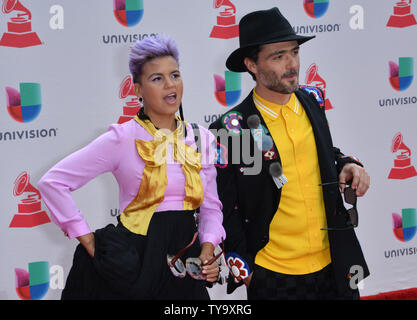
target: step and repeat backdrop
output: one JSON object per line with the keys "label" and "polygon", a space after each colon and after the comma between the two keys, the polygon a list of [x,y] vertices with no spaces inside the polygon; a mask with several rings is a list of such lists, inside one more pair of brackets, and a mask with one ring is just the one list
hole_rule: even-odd
{"label": "step and repeat backdrop", "polygon": [[[359,225],[356,231],[372,274],[358,285],[363,296],[417,286],[417,170],[417,82],[414,78],[417,56],[417,1],[379,0],[146,0],[1,0],[0,23],[0,204],[0,299],[59,299],[71,266],[77,240],[68,240],[52,220],[37,188],[37,182],[50,167],[67,155],[84,146],[108,129],[109,125],[130,120],[138,109],[138,99],[134,96],[128,68],[128,50],[136,40],[160,34],[171,35],[180,48],[180,66],[185,88],[183,102],[185,119],[206,126],[244,99],[255,84],[249,74],[228,72],[225,66],[226,57],[239,45],[238,21],[248,12],[277,6],[289,20],[297,33],[317,37],[301,46],[300,83],[321,87],[326,95],[327,115],[335,143],[344,153],[354,155],[364,163],[371,177],[371,186],[367,195],[358,200]],[[103,174],[72,194],[93,231],[114,222],[119,212],[117,183],[111,174]],[[225,285],[216,285],[209,291],[212,299],[247,299],[243,286],[228,296]],[[227,91],[235,91],[234,99],[228,99]]]}

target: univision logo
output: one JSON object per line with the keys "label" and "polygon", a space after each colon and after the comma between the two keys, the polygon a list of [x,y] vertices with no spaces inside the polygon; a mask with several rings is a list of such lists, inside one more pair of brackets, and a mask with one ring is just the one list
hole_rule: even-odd
{"label": "univision logo", "polygon": [[241,93],[241,74],[227,70],[225,72],[224,78],[221,76],[216,74],[214,75],[215,89],[215,96],[217,101],[222,105],[226,107],[236,104],[240,97]]}
{"label": "univision logo", "polygon": [[393,222],[393,231],[395,236],[399,241],[406,242],[411,240],[415,236],[417,229],[417,216],[415,208],[406,208],[402,210],[402,215],[395,213],[392,214]]}
{"label": "univision logo", "polygon": [[42,104],[41,101],[41,87],[39,83],[20,83],[19,88],[21,92],[11,87],[6,87],[7,109],[9,114],[14,120],[19,122],[26,123],[32,121],[37,118],[40,113]]}
{"label": "univision logo", "polygon": [[[340,22],[335,24],[312,24],[292,26],[296,34],[311,34],[332,32],[336,32],[340,31],[341,27]],[[329,0],[303,0],[303,4],[304,10],[309,17],[316,19],[324,16],[328,9],[329,5]]]}
{"label": "univision logo", "polygon": [[[6,100],[7,110],[11,118],[20,123],[27,123],[36,119],[40,113],[42,106],[41,91],[41,87],[39,83],[19,83],[19,91],[11,87],[6,87]],[[0,132],[0,141],[8,141],[34,139],[52,137],[56,137],[58,128],[52,128],[48,129],[42,128],[36,129],[28,129],[13,131],[8,131]]]}
{"label": "univision logo", "polygon": [[[123,26],[128,27],[132,27],[137,25],[142,19],[144,12],[144,4],[143,0],[113,0],[113,11],[114,15],[119,23]],[[155,37],[159,34],[154,32],[148,33],[144,33],[118,34],[108,34],[102,35],[102,42],[105,44],[122,44],[135,43],[136,41],[140,41],[151,36]]]}
{"label": "univision logo", "polygon": [[[389,68],[389,82],[392,88],[397,91],[404,91],[410,87],[413,81],[414,67],[414,59],[411,57],[398,57],[398,63],[391,61],[388,62]],[[379,106],[382,107],[400,106],[415,105],[417,102],[417,96],[408,96],[400,97],[396,97],[379,99]]]}
{"label": "univision logo", "polygon": [[413,80],[413,72],[414,66],[412,57],[400,57],[398,64],[392,61],[389,61],[389,80],[392,88],[398,91],[403,91],[410,87]]}
{"label": "univision logo", "polygon": [[303,0],[303,4],[305,12],[311,17],[314,18],[319,18],[323,16],[327,11],[329,6],[329,0]]}
{"label": "univision logo", "polygon": [[143,16],[144,11],[144,7],[143,0],[113,0],[113,11],[116,18],[118,22],[122,25],[127,27],[131,27],[137,25],[141,20]]}
{"label": "univision logo", "polygon": [[49,268],[49,262],[46,261],[28,262],[28,271],[21,268],[15,268],[15,286],[16,292],[20,299],[25,300],[40,300],[46,295],[49,289],[55,290],[59,289],[60,290],[64,289],[64,284],[65,276],[63,267],[59,265],[53,265]]}
{"label": "univision logo", "polygon": [[[401,242],[407,242],[413,239],[416,233],[417,229],[417,210],[414,208],[403,208],[402,211],[401,216],[397,213],[392,213],[393,223],[393,231],[395,238]],[[417,255],[417,247],[412,246],[410,247],[400,248],[388,250],[385,250],[384,253],[385,258],[395,258],[405,256],[410,256]]]}
{"label": "univision logo", "polygon": [[29,271],[19,268],[15,268],[16,290],[19,297],[23,300],[39,300],[43,298],[48,291],[49,287],[49,263],[46,261],[40,261],[38,262],[33,262],[29,263]]}

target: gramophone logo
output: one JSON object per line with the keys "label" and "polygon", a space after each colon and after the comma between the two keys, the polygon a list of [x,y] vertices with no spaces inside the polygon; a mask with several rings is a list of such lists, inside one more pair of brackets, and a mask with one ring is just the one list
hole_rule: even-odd
{"label": "gramophone logo", "polygon": [[19,268],[15,268],[15,279],[16,291],[21,300],[39,300],[43,298],[47,293],[49,288],[50,276],[49,263],[46,261],[39,261],[37,262],[32,262],[28,264],[28,271],[24,269]]}
{"label": "gramophone logo", "polygon": [[210,36],[212,38],[227,39],[234,38],[239,36],[239,28],[236,22],[236,8],[234,4],[233,4],[231,0],[214,0],[214,8],[218,9],[222,7],[225,7],[223,11],[220,11],[217,17],[217,23],[212,29]]}
{"label": "gramophone logo", "polygon": [[20,92],[12,87],[6,87],[7,110],[9,114],[14,120],[19,122],[26,123],[31,121],[35,119],[39,114],[41,110],[41,87],[39,83],[20,83],[19,86]]}
{"label": "gramophone logo", "polygon": [[2,7],[2,12],[6,14],[13,13],[13,11],[19,12],[7,22],[7,32],[5,32],[0,40],[0,46],[21,48],[33,46],[37,45],[41,45],[42,43],[37,34],[32,31],[32,24],[31,26],[32,14],[26,7],[21,4],[20,0],[3,0]]}
{"label": "gramophone logo", "polygon": [[144,7],[143,0],[113,0],[113,11],[116,18],[118,22],[122,25],[127,27],[131,27],[137,25],[141,20],[143,16],[144,11]]}
{"label": "gramophone logo", "polygon": [[391,148],[391,152],[395,154],[394,165],[389,174],[388,179],[405,179],[417,176],[416,168],[411,164],[411,151],[409,147],[405,145],[403,141],[403,137],[401,133],[397,133],[393,138]]}
{"label": "gramophone logo", "polygon": [[417,210],[414,208],[406,208],[402,210],[402,214],[394,213],[392,214],[393,222],[393,231],[395,236],[399,241],[406,242],[411,240],[415,235],[417,231]]}
{"label": "gramophone logo", "polygon": [[[327,96],[326,93],[326,85],[327,87],[325,80],[321,77],[320,77],[318,73],[318,69],[317,65],[314,63],[309,66],[309,67],[306,72],[305,84],[307,85],[314,86],[320,88],[323,92],[325,97]],[[329,110],[334,108],[333,107],[329,99],[325,98],[325,110]]]}
{"label": "gramophone logo", "polygon": [[18,212],[14,216],[8,228],[29,228],[51,222],[50,218],[42,208],[41,201],[41,196],[39,192],[30,182],[30,177],[27,172],[22,172],[17,178],[14,183],[13,195],[20,198],[18,204]]}
{"label": "gramophone logo", "polygon": [[123,115],[119,117],[118,123],[120,124],[130,120],[136,115],[143,104],[139,101],[138,97],[134,94],[133,87],[133,78],[129,75],[125,77],[120,86],[119,94],[119,98],[127,100],[123,107]]}
{"label": "gramophone logo", "polygon": [[305,12],[311,17],[314,18],[319,18],[323,16],[327,11],[329,6],[329,0],[303,0],[303,4]]}
{"label": "gramophone logo", "polygon": [[410,87],[413,80],[413,72],[414,66],[412,57],[400,57],[398,64],[392,61],[389,61],[389,80],[392,87],[393,88],[398,91],[403,91]]}
{"label": "gramophone logo", "polygon": [[393,13],[390,17],[387,23],[387,26],[390,27],[402,28],[407,27],[414,25],[416,25],[417,23],[415,16],[411,13],[411,0],[402,0],[398,2],[397,1],[393,9]]}
{"label": "gramophone logo", "polygon": [[241,93],[241,74],[227,70],[225,73],[224,79],[222,76],[216,74],[214,75],[215,89],[215,96],[218,102],[222,105],[226,107],[236,104],[240,97]]}

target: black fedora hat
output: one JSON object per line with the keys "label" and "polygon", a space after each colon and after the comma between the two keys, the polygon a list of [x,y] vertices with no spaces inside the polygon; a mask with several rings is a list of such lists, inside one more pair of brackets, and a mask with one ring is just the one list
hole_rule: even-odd
{"label": "black fedora hat", "polygon": [[239,48],[231,53],[226,62],[226,66],[230,71],[241,72],[248,71],[243,61],[249,49],[254,46],[272,43],[297,40],[300,45],[316,36],[301,36],[296,34],[288,21],[281,13],[277,7],[275,7],[268,10],[264,10],[252,12],[244,16],[239,23],[239,36],[240,48]]}

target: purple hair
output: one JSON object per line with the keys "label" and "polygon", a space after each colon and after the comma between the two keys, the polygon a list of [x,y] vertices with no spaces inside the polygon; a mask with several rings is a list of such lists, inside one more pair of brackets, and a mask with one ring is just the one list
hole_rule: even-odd
{"label": "purple hair", "polygon": [[134,82],[139,82],[139,78],[141,74],[143,66],[145,63],[155,58],[166,56],[172,56],[179,64],[179,54],[177,46],[174,40],[170,37],[166,37],[157,35],[156,37],[150,36],[145,38],[137,41],[133,47],[132,46],[129,55],[129,68],[133,78]]}

